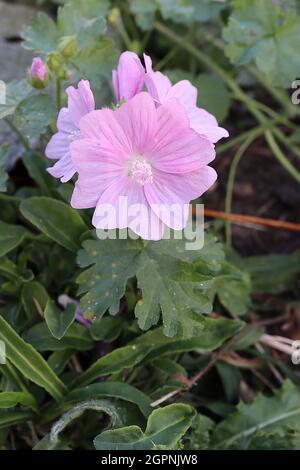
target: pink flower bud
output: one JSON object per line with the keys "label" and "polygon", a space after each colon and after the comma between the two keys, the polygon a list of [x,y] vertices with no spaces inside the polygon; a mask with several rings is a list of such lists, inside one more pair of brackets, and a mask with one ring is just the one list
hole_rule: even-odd
{"label": "pink flower bud", "polygon": [[48,85],[50,77],[50,74],[47,65],[45,64],[44,63],[40,57],[35,57],[32,62],[31,68],[30,68],[28,76],[28,79],[30,83],[34,88],[39,89],[43,89]]}
{"label": "pink flower bud", "polygon": [[35,57],[32,62],[31,69],[31,74],[32,78],[37,77],[42,81],[44,81],[47,75],[47,69],[45,65],[40,57]]}

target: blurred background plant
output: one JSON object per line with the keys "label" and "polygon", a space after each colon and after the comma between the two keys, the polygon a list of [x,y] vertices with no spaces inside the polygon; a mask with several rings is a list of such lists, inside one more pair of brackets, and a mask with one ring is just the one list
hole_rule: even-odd
{"label": "blurred background plant", "polygon": [[[42,1],[0,3],[1,79],[7,83],[7,102],[0,105],[0,244],[0,339],[6,343],[7,363],[0,366],[0,444],[2,448],[91,449],[183,448],[187,449],[220,448],[257,449],[299,448],[299,365],[291,358],[297,351],[295,340],[300,338],[299,245],[300,192],[299,106],[292,103],[293,83],[300,74],[300,19],[298,2],[274,0],[100,0]],[[137,245],[134,264],[129,241],[102,242],[93,237],[89,211],[73,211],[69,206],[73,183],[61,184],[48,175],[44,147],[55,130],[57,112],[66,102],[65,88],[83,78],[90,79],[98,107],[112,104],[111,72],[122,49],[152,56],[155,69],[165,72],[173,82],[187,78],[198,88],[198,105],[209,110],[230,133],[230,138],[217,146],[218,183],[205,197],[207,236],[202,252],[175,255],[179,242],[151,243],[145,248]],[[52,77],[43,89],[26,78],[33,56],[41,56]],[[150,260],[156,268],[149,270]]]}

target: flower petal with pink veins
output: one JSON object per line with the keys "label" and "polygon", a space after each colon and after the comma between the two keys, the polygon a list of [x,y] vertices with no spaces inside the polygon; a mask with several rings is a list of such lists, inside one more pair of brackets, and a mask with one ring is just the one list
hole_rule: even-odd
{"label": "flower petal with pink veins", "polygon": [[230,136],[227,130],[223,128],[218,126],[218,123],[215,117],[204,109],[196,107],[189,112],[190,126],[198,133],[206,137],[213,143],[218,142],[221,138]]}
{"label": "flower petal with pink veins", "polygon": [[164,229],[163,222],[152,212],[145,196],[143,185],[133,182],[129,177],[123,177],[114,182],[102,195],[99,200],[93,218],[93,225],[99,229],[113,229],[118,228],[123,229],[129,227],[138,235],[145,239],[158,240],[162,238]]}
{"label": "flower petal with pink veins", "polygon": [[122,128],[124,133],[131,142],[130,153],[141,153],[145,152],[153,140],[157,130],[157,111],[152,97],[147,92],[141,92],[129,101],[125,103],[115,112],[116,118]]}
{"label": "flower petal with pink veins", "polygon": [[113,71],[113,76],[112,76],[114,91],[115,91],[116,101],[119,102],[123,99],[129,100],[142,90],[144,83],[145,72],[143,67],[138,56],[135,53],[128,51],[125,52],[120,55],[119,63],[117,69]]}
{"label": "flower petal with pink veins", "polygon": [[45,151],[45,155],[50,159],[59,159],[65,157],[66,154],[69,154],[69,146],[70,142],[69,141],[68,134],[67,134],[63,132],[59,132],[55,134],[54,134],[47,145]]}
{"label": "flower petal with pink veins", "polygon": [[189,210],[188,205],[190,201],[199,197],[213,185],[217,178],[217,175],[214,169],[208,166],[204,166],[196,171],[190,173],[180,174],[169,174],[155,170],[154,183],[145,185],[144,187],[147,200],[153,212],[168,226],[176,230],[181,230],[186,226]]}
{"label": "flower petal with pink veins", "polygon": [[67,88],[66,92],[68,96],[68,108],[70,117],[74,124],[79,128],[79,123],[81,118],[88,113],[95,109],[95,104],[93,94],[90,88],[89,81],[85,80],[81,80],[78,85],[77,89],[72,86]]}
{"label": "flower petal with pink veins", "polygon": [[115,149],[120,153],[125,153],[130,152],[132,146],[130,141],[116,117],[116,112],[106,108],[94,111],[92,111],[81,119],[80,126],[81,137],[91,139],[97,140],[102,147],[109,149]]}
{"label": "flower petal with pink veins", "polygon": [[185,173],[197,170],[212,161],[215,157],[215,150],[213,145],[205,138],[200,136],[190,128],[188,118],[182,105],[177,100],[172,99],[157,109],[158,121],[158,129],[155,138],[154,145],[151,149],[150,153],[151,157],[150,159],[154,167],[162,171],[170,173]]}
{"label": "flower petal with pink veins", "polygon": [[86,208],[95,207],[100,196],[115,180],[121,178],[124,173],[124,166],[122,163],[122,157],[114,149],[102,147],[99,141],[94,139],[81,139],[71,143],[70,149],[74,168],[79,174],[78,179],[76,183],[71,202],[72,207],[77,208]]}

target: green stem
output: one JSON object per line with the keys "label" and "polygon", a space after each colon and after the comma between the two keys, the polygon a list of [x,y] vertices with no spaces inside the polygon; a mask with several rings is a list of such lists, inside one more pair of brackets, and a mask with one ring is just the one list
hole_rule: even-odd
{"label": "green stem", "polygon": [[274,155],[281,164],[298,183],[300,183],[300,174],[298,171],[285,156],[275,140],[274,135],[271,130],[266,130],[265,132],[265,136],[269,146],[272,151]]}
{"label": "green stem", "polygon": [[29,143],[27,139],[19,130],[13,123],[12,121],[7,118],[3,118],[6,123],[10,128],[17,136],[22,144],[27,151],[28,149],[29,151],[30,147]]}
{"label": "green stem", "polygon": [[[262,128],[256,128],[250,133],[237,152],[231,163],[227,184],[227,188],[225,202],[225,212],[230,213],[232,208],[232,204],[233,190],[237,167],[241,159],[250,145],[258,136],[262,132]],[[229,248],[232,242],[231,223],[230,221],[226,221],[225,225],[226,243]]]}
{"label": "green stem", "polygon": [[61,107],[61,81],[58,77],[56,80],[56,102],[57,110],[60,111]]}

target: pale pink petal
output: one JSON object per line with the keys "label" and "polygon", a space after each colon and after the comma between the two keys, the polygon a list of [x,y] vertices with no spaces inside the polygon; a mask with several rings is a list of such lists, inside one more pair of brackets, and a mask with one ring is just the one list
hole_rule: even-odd
{"label": "pale pink petal", "polygon": [[140,154],[147,151],[148,146],[153,140],[157,130],[157,115],[155,105],[153,100],[149,94],[145,92],[141,92],[129,101],[123,104],[115,113],[117,119],[129,141],[131,142],[130,149],[130,153],[136,153]]}
{"label": "pale pink petal", "polygon": [[160,72],[148,72],[145,77],[145,81],[148,91],[154,99],[156,103],[160,104],[165,103],[167,97],[172,85],[168,77],[164,75]]}
{"label": "pale pink petal", "polygon": [[78,85],[77,89],[73,87],[68,87],[66,91],[68,95],[68,108],[71,119],[75,125],[79,128],[79,123],[81,118],[85,115],[91,111],[95,110],[95,104],[93,94],[90,88],[89,81],[85,80],[81,80]]}
{"label": "pale pink petal", "polygon": [[212,161],[215,157],[215,152],[214,147],[206,138],[202,137],[190,128],[189,124],[189,120],[182,105],[177,100],[172,99],[157,109],[158,123],[158,130],[155,137],[155,143],[151,150],[151,161],[154,167],[162,171],[170,173],[185,173],[194,171]]}
{"label": "pale pink petal", "polygon": [[67,182],[68,181],[74,176],[75,172],[75,171],[72,164],[71,158],[69,153],[68,153],[63,157],[57,161],[53,167],[47,169],[48,173],[55,177],[60,178],[63,183]]}
{"label": "pale pink petal", "polygon": [[155,171],[153,183],[144,186],[146,196],[151,208],[162,221],[167,225],[176,230],[182,230],[186,224],[189,211],[188,203],[193,200],[199,197],[213,185],[216,180],[217,175],[214,169],[208,166],[204,166],[196,171],[190,173],[180,174],[168,174],[164,172]]}
{"label": "pale pink petal", "polygon": [[116,71],[113,71],[113,83],[116,99],[119,103],[123,98],[127,101],[133,97],[142,90],[144,82],[144,78],[145,74],[144,69],[137,54],[127,51],[122,53],[120,57],[118,67]]}
{"label": "pale pink petal", "polygon": [[81,139],[73,142],[70,146],[72,161],[75,169],[79,174],[72,197],[71,204],[73,208],[84,208],[95,207],[100,196],[114,181],[122,176],[124,172],[124,167],[122,164],[122,159],[118,159],[118,154],[110,149],[101,147],[100,142],[94,139]]}
{"label": "pale pink petal", "polygon": [[55,134],[54,134],[47,145],[45,151],[45,155],[50,159],[58,159],[63,158],[68,152],[69,154],[69,141],[68,134],[67,134],[63,132],[59,132]]}
{"label": "pale pink petal", "polygon": [[109,149],[116,149],[120,155],[131,151],[132,146],[129,138],[124,131],[117,118],[116,112],[105,108],[104,109],[93,111],[82,118],[80,122],[80,129],[82,138],[89,138],[98,140],[102,147]]}
{"label": "pale pink petal", "polygon": [[70,134],[76,131],[78,131],[78,127],[74,124],[70,116],[70,114],[67,108],[62,108],[59,113],[58,115],[57,124],[57,129],[62,132],[68,133]]}
{"label": "pale pink petal", "polygon": [[188,112],[196,106],[197,98],[197,89],[187,80],[181,80],[173,86],[171,88],[168,92],[166,99],[170,99],[174,98],[178,99],[180,103],[184,106],[187,112]]}
{"label": "pale pink petal", "polygon": [[125,176],[114,182],[101,196],[98,202],[93,218],[93,225],[97,228],[106,229],[125,228],[129,227],[140,236],[145,239],[157,240],[162,238],[163,234],[163,224],[151,210],[144,193],[144,187]]}
{"label": "pale pink petal", "polygon": [[228,131],[223,128],[218,126],[218,123],[215,117],[204,109],[196,107],[189,112],[190,126],[198,133],[206,137],[213,143],[215,143],[224,137],[228,137],[229,135]]}
{"label": "pale pink petal", "polygon": [[148,55],[144,53],[143,55],[146,71],[148,73],[149,73],[153,71],[152,66],[152,61],[150,57],[149,55],[148,57]]}

